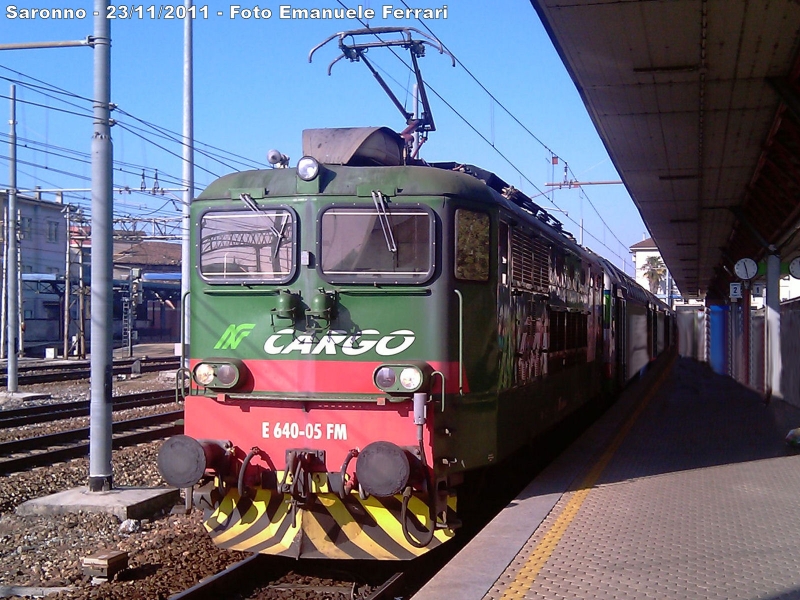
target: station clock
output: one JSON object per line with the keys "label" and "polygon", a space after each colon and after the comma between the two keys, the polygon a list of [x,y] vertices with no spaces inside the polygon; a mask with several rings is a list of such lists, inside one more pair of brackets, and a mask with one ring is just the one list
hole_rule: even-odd
{"label": "station clock", "polygon": [[795,257],[789,264],[789,271],[791,276],[797,279],[800,279],[800,257]]}
{"label": "station clock", "polygon": [[757,274],[758,266],[754,260],[750,258],[743,258],[735,263],[734,268],[735,273],[741,280],[750,280]]}

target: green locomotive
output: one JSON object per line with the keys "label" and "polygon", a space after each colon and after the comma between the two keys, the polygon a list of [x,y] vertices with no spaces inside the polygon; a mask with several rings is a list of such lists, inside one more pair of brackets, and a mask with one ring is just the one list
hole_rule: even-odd
{"label": "green locomotive", "polygon": [[185,435],[166,441],[158,459],[167,482],[183,488],[205,479],[206,527],[217,544],[226,548],[299,557],[411,559],[450,539],[459,523],[456,498],[465,476],[500,463],[585,403],[621,385],[670,344],[670,318],[664,306],[603,259],[579,246],[548,213],[491,173],[457,163],[429,165],[408,159],[402,137],[384,127],[304,131],[304,156],[296,167],[235,173],[216,180],[192,203],[191,388],[185,400]]}

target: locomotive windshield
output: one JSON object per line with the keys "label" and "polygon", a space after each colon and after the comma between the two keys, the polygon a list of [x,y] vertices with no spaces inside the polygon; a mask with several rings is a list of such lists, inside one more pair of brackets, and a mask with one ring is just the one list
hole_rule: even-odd
{"label": "locomotive windshield", "polygon": [[331,282],[373,282],[382,280],[395,283],[417,283],[426,280],[433,270],[433,239],[434,225],[432,214],[420,207],[394,206],[386,211],[364,207],[336,207],[327,209],[321,216],[320,243],[321,270]]}
{"label": "locomotive windshield", "polygon": [[221,283],[242,282],[284,283],[292,277],[294,269],[295,221],[291,210],[278,208],[247,211],[208,212],[202,217],[200,231],[200,274],[209,281]]}

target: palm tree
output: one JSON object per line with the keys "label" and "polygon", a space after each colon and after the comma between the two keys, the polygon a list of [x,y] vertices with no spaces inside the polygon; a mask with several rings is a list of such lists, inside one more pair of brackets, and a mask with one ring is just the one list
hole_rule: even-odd
{"label": "palm tree", "polygon": [[641,269],[644,273],[644,277],[648,280],[651,293],[655,294],[657,293],[661,282],[666,274],[666,267],[660,256],[649,256],[644,262]]}

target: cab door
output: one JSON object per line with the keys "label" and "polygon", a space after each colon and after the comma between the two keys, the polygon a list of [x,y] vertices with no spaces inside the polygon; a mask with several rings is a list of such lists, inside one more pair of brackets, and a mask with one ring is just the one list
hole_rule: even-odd
{"label": "cab door", "polygon": [[496,365],[497,336],[495,287],[492,282],[497,279],[496,256],[497,234],[492,225],[493,219],[489,212],[470,205],[458,203],[453,209],[453,289],[457,303],[459,350],[470,392],[485,392],[496,389],[497,374],[492,365]]}

